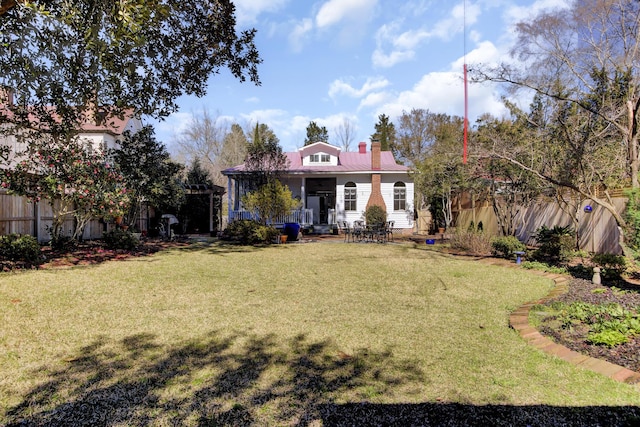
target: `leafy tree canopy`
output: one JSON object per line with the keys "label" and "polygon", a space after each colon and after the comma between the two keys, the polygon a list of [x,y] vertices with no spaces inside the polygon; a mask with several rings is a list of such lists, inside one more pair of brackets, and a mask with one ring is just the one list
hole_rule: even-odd
{"label": "leafy tree canopy", "polygon": [[100,217],[107,219],[122,215],[127,210],[131,200],[127,191],[124,178],[118,167],[109,162],[107,157],[99,150],[87,149],[90,142],[77,138],[67,140],[63,142],[50,138],[40,140],[38,144],[16,153],[13,159],[16,163],[14,168],[8,169],[0,168],[0,184],[11,193],[24,196],[35,202],[45,199],[53,208],[53,221],[51,235],[53,242],[62,236],[64,222],[69,217],[73,217],[76,221],[75,229],[71,237],[75,239],[81,239],[86,224],[93,218]]}
{"label": "leafy tree canopy", "polygon": [[172,161],[166,147],[154,137],[153,127],[147,126],[133,134],[128,131],[124,132],[120,144],[120,148],[113,151],[115,161],[123,175],[131,202],[130,206],[126,213],[127,221],[131,226],[135,225],[138,216],[141,203],[145,201],[162,210],[174,208],[180,205],[184,199],[184,192],[179,183],[179,179],[183,166]]}
{"label": "leafy tree canopy", "polygon": [[270,128],[264,124],[256,124],[254,131],[252,140],[247,146],[247,154],[244,165],[245,165],[246,177],[251,188],[258,188],[277,178],[280,174],[288,168],[288,160],[279,144],[279,140]]}
{"label": "leafy tree canopy", "polygon": [[204,95],[209,77],[227,67],[235,77],[242,81],[248,79],[259,84],[257,67],[261,60],[254,44],[255,30],[236,32],[235,9],[230,0],[186,0],[178,2],[170,0],[133,0],[127,1],[91,0],[19,2],[5,11],[0,20],[0,86],[14,90],[14,103],[0,113],[0,122],[29,125],[36,121],[42,124],[39,128],[62,132],[77,128],[78,123],[88,119],[101,121],[110,116],[121,115],[126,111],[163,118],[177,109],[176,98],[184,94]]}
{"label": "leafy tree canopy", "polygon": [[[516,25],[517,41],[511,53],[519,62],[511,61],[492,68],[477,65],[472,67],[471,74],[475,81],[492,81],[506,84],[511,93],[520,90],[536,93],[535,106],[530,121],[538,130],[529,147],[520,145],[512,146],[493,137],[497,150],[492,150],[487,156],[498,157],[532,173],[542,180],[591,200],[611,213],[620,228],[625,229],[625,219],[611,199],[610,189],[629,185],[639,189],[640,153],[639,145],[640,77],[637,66],[639,58],[640,2],[624,0],[586,0],[572,2],[568,8],[550,10]],[[523,151],[535,152],[538,156],[528,163],[520,161],[519,157]]]}

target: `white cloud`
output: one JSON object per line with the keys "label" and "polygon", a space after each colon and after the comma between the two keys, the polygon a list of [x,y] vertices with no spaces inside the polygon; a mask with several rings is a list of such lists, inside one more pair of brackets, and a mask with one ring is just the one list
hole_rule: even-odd
{"label": "white cloud", "polygon": [[468,4],[465,9],[464,4],[459,4],[454,6],[448,17],[436,23],[431,31],[429,32],[431,36],[443,40],[450,40],[454,35],[459,34],[464,31],[464,25],[470,26],[476,23],[481,12],[480,7],[476,4]]}
{"label": "white cloud", "polygon": [[[466,55],[466,62],[469,64],[473,64],[496,65],[501,62],[505,62],[508,58],[506,53],[500,49],[490,41],[484,41],[479,43],[477,47],[470,51]],[[465,57],[461,57],[452,63],[452,70],[462,70]]]}
{"label": "white cloud", "polygon": [[521,21],[531,19],[543,11],[557,9],[564,9],[570,7],[572,2],[569,0],[538,0],[527,6],[511,6],[506,9],[504,16],[508,24],[512,25]]}
{"label": "white cloud", "polygon": [[368,95],[362,99],[359,105],[358,110],[366,108],[373,108],[386,103],[391,102],[394,96],[388,92],[375,92]]}
{"label": "white cloud", "polygon": [[424,43],[435,38],[446,41],[463,31],[465,23],[470,25],[476,22],[481,11],[477,4],[468,5],[465,10],[464,4],[457,4],[451,10],[448,16],[429,27],[423,26],[419,28],[402,31],[406,26],[405,20],[401,19],[381,26],[376,33],[376,48],[372,55],[372,62],[375,67],[389,68],[399,63],[411,60],[416,56],[416,50]]}
{"label": "white cloud", "polygon": [[[176,139],[189,125],[193,119],[193,114],[191,113],[177,112],[170,115],[163,120],[154,123],[154,128],[157,134],[169,135],[170,139]],[[161,141],[168,144],[171,141]]]}
{"label": "white cloud", "polygon": [[236,15],[238,26],[245,26],[254,24],[257,20],[258,16],[263,13],[272,13],[277,11],[286,6],[289,0],[234,0],[234,4],[236,8]]}
{"label": "white cloud", "polygon": [[359,20],[365,15],[369,15],[377,4],[377,0],[329,0],[322,5],[315,17],[315,21],[318,28],[323,28],[331,26],[340,22],[346,19],[351,20]]}
{"label": "white cloud", "polygon": [[382,50],[376,49],[372,55],[372,62],[375,67],[389,68],[399,63],[409,61],[415,57],[415,53],[413,50],[407,51],[393,51],[389,54],[385,54]]}
{"label": "white cloud", "polygon": [[249,113],[241,115],[243,119],[253,124],[258,123],[266,124],[272,128],[277,125],[285,121],[288,114],[287,111],[278,109],[268,109],[264,110],[255,110]]}
{"label": "white cloud", "polygon": [[289,42],[295,52],[298,52],[302,50],[303,45],[309,34],[313,29],[313,23],[311,19],[305,18],[294,25],[294,28],[289,35]]}
{"label": "white cloud", "polygon": [[[367,24],[374,16],[378,0],[328,0],[318,8],[313,8],[318,11],[313,18],[302,18],[295,21],[288,37],[289,43],[295,52],[300,52],[307,41],[315,31],[319,32],[332,28],[330,35],[335,37],[341,46],[352,46],[368,34]],[[333,28],[340,25],[337,30]]]}
{"label": "white cloud", "polygon": [[311,120],[308,116],[298,115],[292,116],[289,111],[278,109],[270,109],[266,110],[255,110],[240,116],[252,127],[257,123],[265,124],[269,126],[280,140],[284,151],[292,151],[296,149],[297,145],[302,146],[306,132],[306,128]]}
{"label": "white cloud", "polygon": [[[375,110],[374,115],[387,114],[395,121],[404,111],[408,112],[412,109],[427,109],[433,112],[459,116],[464,116],[464,86],[462,76],[462,68],[460,71],[440,72],[433,72],[425,75],[410,89],[397,94],[394,99],[381,105]],[[480,114],[487,113],[502,117],[506,110],[503,105],[495,85],[470,85],[468,92],[469,118],[472,124]]]}
{"label": "white cloud", "polygon": [[339,79],[332,82],[329,89],[329,97],[334,98],[340,95],[345,95],[352,98],[361,98],[370,92],[378,90],[388,86],[390,84],[387,79],[380,77],[369,77],[364,83],[361,88],[354,88],[351,84]]}

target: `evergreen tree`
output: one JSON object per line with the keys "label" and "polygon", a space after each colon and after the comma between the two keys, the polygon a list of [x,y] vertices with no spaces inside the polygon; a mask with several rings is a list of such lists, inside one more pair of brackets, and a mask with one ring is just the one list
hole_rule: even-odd
{"label": "evergreen tree", "polygon": [[305,141],[305,146],[318,142],[328,142],[328,132],[326,126],[319,126],[315,121],[311,121],[307,127],[306,130],[307,135]]}
{"label": "evergreen tree", "polygon": [[203,167],[199,159],[195,158],[193,161],[190,168],[187,172],[186,181],[187,184],[204,184],[209,186],[213,186],[213,182],[208,172]]}
{"label": "evergreen tree", "polygon": [[396,134],[395,125],[390,120],[389,116],[381,113],[378,117],[378,121],[375,125],[375,133],[371,135],[370,139],[373,141],[376,140],[380,142],[382,151],[392,151],[396,141]]}

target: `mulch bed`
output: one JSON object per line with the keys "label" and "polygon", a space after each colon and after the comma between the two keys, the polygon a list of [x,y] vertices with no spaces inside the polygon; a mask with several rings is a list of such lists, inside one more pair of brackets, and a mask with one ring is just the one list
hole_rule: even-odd
{"label": "mulch bed", "polygon": [[174,241],[170,242],[150,239],[142,242],[136,249],[132,250],[110,249],[105,247],[101,241],[90,241],[79,243],[72,248],[61,250],[54,250],[48,246],[42,247],[42,263],[31,265],[18,262],[14,262],[4,261],[0,262],[0,271],[7,271],[31,269],[43,269],[62,268],[83,265],[93,265],[113,260],[123,260],[135,257],[147,256],[164,249],[176,247],[187,246],[189,243],[182,241]]}
{"label": "mulch bed", "polygon": [[[632,337],[629,342],[610,348],[600,345],[592,345],[585,341],[587,331],[583,328],[577,327],[570,329],[563,329],[549,326],[544,323],[539,327],[540,332],[556,342],[582,354],[608,361],[640,373],[640,336]],[[583,302],[597,305],[611,303],[618,303],[624,308],[630,310],[640,310],[640,286],[627,282],[619,282],[614,284],[616,288],[626,290],[622,293],[617,292],[610,286],[596,285],[586,279],[572,279],[569,284],[568,292],[554,299],[553,301],[561,301],[569,304],[573,302]],[[600,292],[594,292],[597,288]]]}

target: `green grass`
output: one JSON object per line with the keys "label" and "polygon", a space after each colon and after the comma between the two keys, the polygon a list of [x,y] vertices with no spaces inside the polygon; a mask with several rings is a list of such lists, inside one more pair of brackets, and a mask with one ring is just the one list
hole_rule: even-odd
{"label": "green grass", "polygon": [[468,405],[535,406],[639,406],[638,389],[576,367],[528,346],[508,325],[508,314],[521,304],[547,295],[552,281],[526,271],[455,258],[409,245],[309,243],[258,248],[206,245],[170,250],[153,256],[86,267],[0,274],[0,425],[22,419],[35,423],[51,422],[62,413],[66,420],[76,417],[89,424],[108,418],[111,425],[173,424],[196,425],[207,419],[210,424],[290,425],[315,415],[321,406],[362,402],[381,405],[445,402]]}

